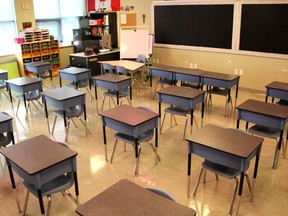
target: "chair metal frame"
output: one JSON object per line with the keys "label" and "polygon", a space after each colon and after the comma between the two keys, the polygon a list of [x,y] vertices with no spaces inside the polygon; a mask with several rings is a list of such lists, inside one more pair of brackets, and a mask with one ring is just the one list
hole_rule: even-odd
{"label": "chair metal frame", "polygon": [[[193,116],[193,110],[187,109],[183,107],[175,106],[169,106],[171,107],[167,107],[164,111],[164,115],[163,118],[161,122],[160,129],[160,135],[162,132],[162,130],[166,116],[167,113],[169,113],[171,114],[170,127],[173,127],[172,122],[172,117],[176,126],[177,125],[177,121],[176,120],[175,115],[180,116],[186,117],[185,118],[185,122],[183,134],[182,138],[183,140],[185,139],[186,131],[188,120],[188,119],[187,115],[191,115]],[[193,121],[194,121],[197,129],[199,129],[199,127],[196,121],[195,117],[193,117]],[[190,135],[192,132],[192,128],[193,124],[191,124],[190,131]]]}
{"label": "chair metal frame", "polygon": [[[76,123],[73,120],[73,118],[78,118],[85,128],[86,136],[91,133],[87,126],[87,122],[85,118],[85,123],[80,117],[83,113],[85,108],[83,107],[86,105],[82,104],[77,104],[79,105],[76,105],[67,110],[65,110],[65,118],[67,118],[67,127],[64,129],[66,130],[65,141],[66,143],[68,140],[68,136],[70,125],[70,120],[72,121],[75,127],[77,127]],[[52,113],[55,115],[51,133],[53,136],[56,123],[57,118],[58,116],[64,118],[64,111],[62,110],[56,110]]]}

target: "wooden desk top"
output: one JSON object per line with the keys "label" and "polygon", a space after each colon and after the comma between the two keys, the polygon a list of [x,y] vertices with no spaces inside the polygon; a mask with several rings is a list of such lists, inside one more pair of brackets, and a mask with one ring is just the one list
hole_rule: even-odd
{"label": "wooden desk top", "polygon": [[68,68],[62,69],[57,72],[61,72],[60,73],[75,74],[86,73],[88,72],[88,73],[92,70],[85,68],[70,67]]}
{"label": "wooden desk top", "polygon": [[134,61],[126,60],[110,60],[108,61],[99,61],[99,63],[107,63],[112,65],[113,66],[121,66],[127,69],[127,70],[134,71],[139,69],[144,66],[144,63]]}
{"label": "wooden desk top", "polygon": [[193,132],[193,134],[187,137],[186,140],[195,143],[227,153],[233,155],[243,158],[248,158],[251,153],[265,140],[259,137],[247,134],[240,131],[220,127],[213,125],[208,124],[202,128],[197,131]]}
{"label": "wooden desk top", "polygon": [[97,215],[106,216],[111,216],[115,215],[120,216],[150,216],[154,215],[161,216],[193,216],[197,213],[192,209],[188,207],[184,206],[160,196],[152,192],[147,190],[128,180],[124,179],[118,182],[91,199],[82,205],[77,207],[76,211],[79,215],[86,216],[93,216]]}
{"label": "wooden desk top", "polygon": [[148,67],[151,69],[162,70],[176,73],[180,73],[190,75],[200,76],[201,75],[204,73],[205,73],[205,71],[198,69],[194,69],[178,67],[165,65],[154,65],[156,66],[152,66]]}
{"label": "wooden desk top", "polygon": [[264,87],[268,88],[270,88],[286,91],[288,91],[288,83],[275,81],[273,82],[272,82]]}
{"label": "wooden desk top", "polygon": [[8,80],[6,82],[13,85],[19,86],[23,86],[39,82],[42,82],[42,79],[38,78],[24,77],[19,77],[21,78],[16,78]]}
{"label": "wooden desk top", "polygon": [[116,121],[132,126],[137,126],[141,124],[154,118],[158,118],[159,114],[130,106],[126,105],[121,105],[116,107],[109,110],[103,112],[99,114],[100,116],[115,120]]}
{"label": "wooden desk top", "polygon": [[0,113],[0,123],[12,120],[13,118],[13,117],[7,114],[5,114],[1,112]]}
{"label": "wooden desk top", "polygon": [[121,75],[115,74],[107,73],[102,75],[92,77],[93,80],[98,80],[105,81],[113,83],[116,83],[127,80],[131,79],[133,78],[125,75]]}
{"label": "wooden desk top", "polygon": [[63,161],[76,156],[78,154],[74,151],[60,145],[47,137],[43,135],[40,135],[33,138],[20,142],[15,145],[10,146],[0,150],[1,155],[2,154],[11,161],[26,172],[31,175],[41,171],[47,168]]}
{"label": "wooden desk top", "polygon": [[237,79],[241,78],[240,77],[240,75],[230,74],[221,73],[217,72],[211,72],[207,71],[201,75],[203,77],[216,79],[220,80],[231,81]]}
{"label": "wooden desk top", "polygon": [[284,119],[288,118],[288,106],[283,106],[275,104],[263,102],[264,101],[259,101],[251,99],[249,99],[244,102],[236,107],[237,109],[244,110],[261,114],[273,117]]}
{"label": "wooden desk top", "polygon": [[44,96],[46,96],[52,98],[56,100],[61,101],[76,97],[81,96],[87,94],[81,91],[66,87],[62,87],[58,88],[44,91],[42,94]]}
{"label": "wooden desk top", "polygon": [[157,91],[157,93],[162,94],[172,95],[175,96],[185,98],[191,99],[195,98],[200,95],[203,94],[205,94],[205,91],[196,89],[189,88],[176,86],[170,86],[161,90]]}

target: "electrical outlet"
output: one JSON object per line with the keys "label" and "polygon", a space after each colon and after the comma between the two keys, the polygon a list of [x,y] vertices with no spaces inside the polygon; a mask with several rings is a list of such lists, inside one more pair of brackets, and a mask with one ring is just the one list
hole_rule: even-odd
{"label": "electrical outlet", "polygon": [[240,76],[243,75],[243,69],[241,69],[240,68],[239,73]]}
{"label": "electrical outlet", "polygon": [[192,70],[193,66],[193,63],[190,63],[189,65],[189,69],[190,67]]}
{"label": "electrical outlet", "polygon": [[159,59],[156,59],[156,63],[159,64]]}
{"label": "electrical outlet", "polygon": [[234,69],[234,74],[237,75],[239,74],[239,70],[238,69]]}
{"label": "electrical outlet", "polygon": [[197,69],[198,65],[196,64],[194,64],[194,69]]}

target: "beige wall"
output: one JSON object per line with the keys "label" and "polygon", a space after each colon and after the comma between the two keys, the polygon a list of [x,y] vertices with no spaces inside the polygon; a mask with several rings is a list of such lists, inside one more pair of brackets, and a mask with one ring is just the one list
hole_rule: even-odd
{"label": "beige wall", "polygon": [[[22,23],[25,22],[30,22],[32,23],[32,27],[36,27],[35,20],[34,9],[33,4],[33,0],[14,0],[15,11],[16,21],[17,31],[19,32],[24,29],[23,28]],[[23,2],[27,2],[27,5],[29,9],[24,9],[22,8],[22,4]]]}

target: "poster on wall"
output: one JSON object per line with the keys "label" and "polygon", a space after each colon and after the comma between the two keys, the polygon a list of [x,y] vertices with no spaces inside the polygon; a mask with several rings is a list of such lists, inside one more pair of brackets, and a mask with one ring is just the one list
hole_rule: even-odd
{"label": "poster on wall", "polygon": [[103,8],[108,11],[120,11],[120,0],[88,0],[88,11],[98,11],[102,9]]}

